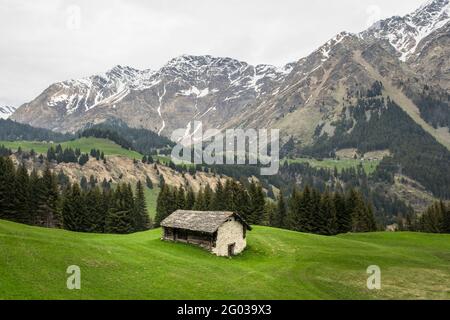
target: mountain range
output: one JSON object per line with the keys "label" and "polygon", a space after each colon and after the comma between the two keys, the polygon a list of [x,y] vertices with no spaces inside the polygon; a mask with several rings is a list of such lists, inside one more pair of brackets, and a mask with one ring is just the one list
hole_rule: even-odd
{"label": "mountain range", "polygon": [[[87,126],[113,119],[120,119],[131,127],[148,129],[169,137],[173,129],[184,128],[193,130],[193,120],[201,120],[205,128],[280,128],[284,143],[292,139],[298,148],[314,145],[319,138],[333,136],[348,107],[364,92],[368,92],[376,81],[383,84],[383,96],[391,99],[402,108],[417,125],[443,145],[450,149],[450,106],[449,102],[450,78],[449,46],[450,42],[450,0],[431,0],[413,12],[403,17],[397,16],[377,22],[372,27],[358,34],[344,32],[340,33],[308,56],[279,68],[268,65],[253,65],[230,58],[184,55],[171,60],[159,70],[139,70],[125,66],[117,66],[104,73],[77,80],[70,80],[53,84],[32,101],[20,106],[10,118],[16,121],[61,132],[75,132]],[[437,107],[433,100],[440,101]]]}

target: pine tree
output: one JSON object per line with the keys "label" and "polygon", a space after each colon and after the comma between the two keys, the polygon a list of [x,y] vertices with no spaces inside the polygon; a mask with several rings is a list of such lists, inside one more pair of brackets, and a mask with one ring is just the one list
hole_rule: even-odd
{"label": "pine tree", "polygon": [[81,180],[80,181],[80,186],[83,191],[87,191],[88,189],[88,182],[85,176],[82,176]]}
{"label": "pine tree", "polygon": [[99,187],[93,186],[85,195],[85,205],[87,209],[85,216],[85,232],[103,233],[105,228],[105,224],[107,213],[107,211],[104,205],[102,192],[101,192]]}
{"label": "pine tree", "polygon": [[311,228],[310,232],[317,234],[323,234],[325,227],[324,222],[325,218],[322,215],[322,211],[320,210],[321,196],[317,189],[312,189],[312,209],[308,211],[308,220],[311,221]]}
{"label": "pine tree", "polygon": [[256,183],[253,180],[250,184],[248,193],[249,193],[250,202],[249,211],[249,215],[248,219],[249,223],[256,224],[260,224],[264,215],[265,201],[265,196],[261,185]]}
{"label": "pine tree", "polygon": [[333,199],[330,193],[327,190],[322,196],[320,204],[320,214],[323,221],[321,224],[321,230],[319,230],[319,234],[326,235],[333,235],[337,234],[338,227],[336,214],[336,210],[334,204]]}
{"label": "pine tree", "polygon": [[205,198],[203,189],[200,189],[198,193],[197,192],[196,200],[194,205],[193,210],[198,211],[204,211],[208,210],[207,205],[206,201],[205,203]]}
{"label": "pine tree", "polygon": [[84,209],[82,204],[80,207],[80,204],[84,203],[84,201],[81,190],[78,184],[75,183],[72,187],[67,188],[63,196],[62,214],[63,224],[64,229],[72,231],[83,231],[83,224],[84,212],[79,212]]}
{"label": "pine tree", "polygon": [[174,211],[172,211],[173,202],[169,203],[171,202],[173,198],[173,194],[169,187],[167,185],[163,184],[157,199],[156,211],[155,220],[155,227],[159,227],[161,222]]}
{"label": "pine tree", "polygon": [[15,209],[17,215],[14,220],[21,223],[28,224],[32,223],[32,217],[30,213],[29,201],[30,197],[30,185],[28,172],[25,166],[23,164],[18,167],[15,181],[14,186],[11,187],[14,189],[14,196],[13,201]]}
{"label": "pine tree", "polygon": [[186,196],[184,188],[181,186],[177,189],[176,187],[175,190],[176,192],[175,197],[176,209],[178,210],[182,210],[186,209]]}
{"label": "pine tree", "polygon": [[445,233],[449,234],[450,232],[450,206],[445,206],[444,204],[443,219],[443,225],[442,232]]}
{"label": "pine tree", "polygon": [[314,203],[314,197],[312,191],[307,185],[303,191],[301,199],[302,201],[300,207],[300,231],[309,233],[313,232],[314,228],[313,223],[313,215],[315,211],[316,206]]}
{"label": "pine tree", "polygon": [[138,181],[136,185],[136,194],[134,202],[134,231],[142,231],[146,230],[150,228],[150,221],[147,209],[144,192],[144,188],[142,182]]}
{"label": "pine tree", "polygon": [[204,211],[213,210],[213,201],[214,195],[212,190],[210,186],[208,184],[204,189],[203,195],[204,203]]}
{"label": "pine tree", "polygon": [[15,177],[16,173],[14,165],[12,161],[9,157],[5,158],[1,157],[0,160],[0,218],[10,220],[14,220],[16,214],[16,210],[14,206],[14,190],[12,187],[15,182]]}
{"label": "pine tree", "polygon": [[[285,228],[287,225],[287,211],[286,202],[284,197],[282,193],[280,191],[280,194],[277,200],[277,205],[275,213],[275,217],[273,218],[271,223],[274,227],[281,228]],[[293,192],[297,192],[296,190]]]}
{"label": "pine tree", "polygon": [[[29,178],[30,184],[30,196],[29,201],[30,217],[29,215],[30,221],[28,222],[32,225],[39,225],[39,209],[45,201],[45,196],[43,192],[44,191],[42,179],[39,176],[35,168],[31,173]],[[69,185],[70,187],[70,182]]]}
{"label": "pine tree", "polygon": [[41,221],[41,225],[48,227],[60,227],[62,224],[62,219],[60,210],[60,201],[59,192],[55,175],[51,172],[49,167],[47,166],[43,172],[42,181],[43,194],[42,195],[45,200],[43,203],[40,203],[40,207],[38,210],[38,215]]}
{"label": "pine tree", "polygon": [[347,233],[351,231],[351,216],[349,211],[346,207],[345,198],[340,192],[336,192],[333,197],[334,205],[336,211],[337,229],[337,233],[342,234]]}
{"label": "pine tree", "polygon": [[219,211],[223,210],[224,206],[224,200],[225,198],[224,193],[224,189],[223,185],[220,180],[219,180],[216,187],[215,193],[213,198],[212,205],[213,210],[218,211]]}
{"label": "pine tree", "polygon": [[121,184],[123,185],[118,185],[112,197],[112,205],[108,213],[106,221],[105,230],[107,233],[126,234],[133,232],[133,228],[134,224],[133,217],[134,202],[131,191],[131,200],[130,197],[130,192],[131,186],[125,184]]}
{"label": "pine tree", "polygon": [[189,189],[186,196],[186,207],[185,205],[186,210],[191,210],[194,208],[196,200],[196,197],[194,192],[191,187]]}
{"label": "pine tree", "polygon": [[[235,181],[232,184],[232,190],[233,188],[232,197],[232,207],[235,208],[233,211],[236,212],[242,216],[248,222],[251,214],[250,204],[251,204],[249,195],[247,191],[244,186],[240,183],[239,183]],[[251,221],[248,223],[252,223]]]}

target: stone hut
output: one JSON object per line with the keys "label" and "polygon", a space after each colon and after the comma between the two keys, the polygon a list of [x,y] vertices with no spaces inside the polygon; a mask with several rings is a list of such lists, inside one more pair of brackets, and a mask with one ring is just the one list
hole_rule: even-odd
{"label": "stone hut", "polygon": [[232,256],[240,253],[246,248],[246,235],[248,230],[251,230],[251,226],[238,214],[233,212],[195,211],[177,210],[161,222],[163,233],[163,240],[187,243],[197,245],[219,256]]}

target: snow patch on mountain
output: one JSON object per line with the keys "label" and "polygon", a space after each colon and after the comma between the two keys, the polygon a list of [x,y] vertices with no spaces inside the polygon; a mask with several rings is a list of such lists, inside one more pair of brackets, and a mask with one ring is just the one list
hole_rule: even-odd
{"label": "snow patch on mountain", "polygon": [[11,106],[2,106],[4,107],[0,107],[0,119],[8,119],[16,110],[16,108]]}
{"label": "snow patch on mountain", "polygon": [[450,22],[450,0],[432,0],[427,2],[414,12],[403,17],[395,16],[391,18],[380,21],[376,23],[369,29],[361,33],[362,38],[367,38],[386,39],[399,52],[399,56],[402,61],[406,61],[415,53],[418,46],[422,40],[433,32],[441,28]]}

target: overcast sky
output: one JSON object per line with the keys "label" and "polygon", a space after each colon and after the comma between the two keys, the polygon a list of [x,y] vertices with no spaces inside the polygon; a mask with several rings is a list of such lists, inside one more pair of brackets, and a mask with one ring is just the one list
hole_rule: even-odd
{"label": "overcast sky", "polygon": [[52,83],[73,78],[78,78],[105,71],[118,64],[131,66],[140,69],[158,69],[173,57],[183,54],[230,56],[253,64],[264,63],[280,65],[302,58],[341,31],[360,32],[376,20],[394,15],[403,15],[419,7],[425,0],[141,0],[0,0],[0,104],[17,106],[31,100]]}

